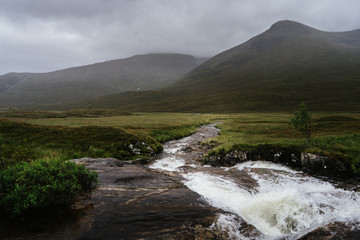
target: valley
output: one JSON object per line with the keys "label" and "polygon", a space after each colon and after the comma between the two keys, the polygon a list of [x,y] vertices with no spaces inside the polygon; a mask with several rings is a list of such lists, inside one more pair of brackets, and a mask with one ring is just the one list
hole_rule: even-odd
{"label": "valley", "polygon": [[[197,239],[357,239],[360,232],[359,207],[360,203],[360,30],[327,32],[294,21],[284,20],[275,23],[263,32],[238,45],[209,58],[177,53],[152,53],[42,73],[11,72],[0,76],[0,237],[7,240],[24,239],[119,239]],[[293,123],[297,112],[300,119]]]}

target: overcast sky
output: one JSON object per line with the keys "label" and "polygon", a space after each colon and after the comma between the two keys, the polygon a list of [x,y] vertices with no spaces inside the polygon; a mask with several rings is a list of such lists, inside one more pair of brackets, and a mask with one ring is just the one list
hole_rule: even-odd
{"label": "overcast sky", "polygon": [[9,72],[43,72],[109,60],[129,57],[133,55],[158,52],[170,52],[191,54],[197,56],[212,56],[225,50],[240,44],[252,37],[266,30],[277,21],[287,19],[297,21],[325,31],[346,31],[360,28],[360,0],[354,0],[0,0],[0,75]]}

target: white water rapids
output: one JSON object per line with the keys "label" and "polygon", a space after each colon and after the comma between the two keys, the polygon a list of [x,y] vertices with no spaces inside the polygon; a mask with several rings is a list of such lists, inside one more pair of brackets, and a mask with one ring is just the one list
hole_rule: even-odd
{"label": "white water rapids", "polygon": [[[225,211],[212,226],[227,231],[231,239],[296,239],[318,228],[334,222],[341,222],[349,224],[355,227],[360,227],[360,193],[340,189],[327,182],[307,176],[302,173],[274,163],[259,161],[242,163],[230,168],[218,168],[204,167],[192,161],[188,161],[185,153],[181,150],[188,145],[189,137],[177,141],[173,141],[164,147],[165,155],[153,163],[150,168],[181,174],[184,179],[183,183],[191,190],[196,192],[200,195],[211,205]],[[247,226],[251,225],[256,228],[242,228],[244,222]]]}

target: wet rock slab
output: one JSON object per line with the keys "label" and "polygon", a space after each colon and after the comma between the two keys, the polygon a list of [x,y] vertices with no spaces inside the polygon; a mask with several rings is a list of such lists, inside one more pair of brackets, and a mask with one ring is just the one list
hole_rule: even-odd
{"label": "wet rock slab", "polygon": [[335,223],[328,224],[327,226],[316,229],[313,231],[298,239],[301,240],[336,240],[341,239],[356,240],[360,239],[360,231],[359,227],[355,225],[342,223],[338,222],[333,222]]}
{"label": "wet rock slab", "polygon": [[75,239],[134,239],[138,238],[151,239],[194,239],[198,233],[199,225],[205,228],[210,226],[214,221],[218,210],[208,205],[201,199],[199,195],[191,191],[181,183],[181,178],[178,176],[173,176],[165,175],[140,165],[126,165],[119,167],[116,159],[104,159],[90,160],[83,159],[78,161],[88,165],[89,168],[96,170],[99,174],[99,178],[100,184],[89,200],[83,201],[79,201],[75,206],[80,208],[89,204],[95,206],[82,218],[89,218],[94,220],[92,222],[84,232],[78,235]]}

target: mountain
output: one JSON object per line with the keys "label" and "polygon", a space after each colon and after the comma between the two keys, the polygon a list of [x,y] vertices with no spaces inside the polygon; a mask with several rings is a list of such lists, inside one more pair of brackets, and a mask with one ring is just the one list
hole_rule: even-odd
{"label": "mountain", "polygon": [[29,73],[7,73],[7,74],[0,76],[0,94],[9,90],[33,74]]}
{"label": "mountain", "polygon": [[175,111],[198,112],[231,112],[254,111],[288,111],[294,109],[303,100],[312,110],[341,111],[360,111],[360,30],[344,32],[324,32],[296,22],[286,20],[275,23],[268,30],[240,45],[219,54],[198,66],[179,81],[168,87],[158,90],[139,92],[130,92],[102,97],[85,102],[77,103],[78,107],[106,107],[137,111]]}
{"label": "mountain", "polygon": [[198,59],[190,55],[174,54],[149,54],[145,55],[137,55],[129,58],[109,61],[45,73],[10,73],[0,76],[0,107],[6,107],[57,104],[67,102],[83,100],[100,96],[110,94],[133,90],[148,90],[160,88],[171,84],[183,76],[195,67],[204,61],[204,59]]}

